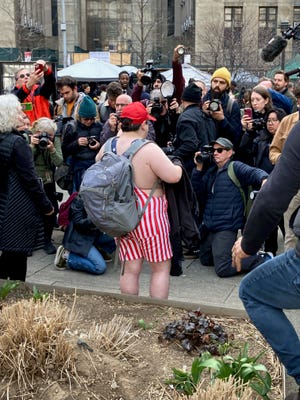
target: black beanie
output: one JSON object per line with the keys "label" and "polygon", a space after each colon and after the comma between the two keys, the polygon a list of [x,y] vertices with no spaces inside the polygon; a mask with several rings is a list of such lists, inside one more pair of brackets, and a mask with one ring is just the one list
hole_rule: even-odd
{"label": "black beanie", "polygon": [[202,93],[202,89],[199,87],[193,82],[187,86],[184,90],[182,96],[182,100],[189,102],[196,103],[201,103]]}

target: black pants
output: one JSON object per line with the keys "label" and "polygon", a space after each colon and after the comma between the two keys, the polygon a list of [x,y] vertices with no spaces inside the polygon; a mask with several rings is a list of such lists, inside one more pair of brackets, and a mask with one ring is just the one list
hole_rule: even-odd
{"label": "black pants", "polygon": [[[237,232],[229,231],[214,232],[209,232],[206,238],[201,241],[199,257],[202,265],[207,266],[214,266],[216,274],[220,277],[230,277],[238,274],[236,268],[232,266],[232,257],[231,250],[237,238]],[[262,263],[264,259],[258,255],[252,255],[242,260],[242,272],[247,272],[253,269]]]}
{"label": "black pants", "polygon": [[44,189],[55,210],[53,214],[49,216],[43,215],[45,243],[50,243],[54,227],[56,223],[56,218],[58,211],[58,203],[55,194],[55,184],[56,183],[52,182],[44,185]]}
{"label": "black pants", "polygon": [[283,217],[282,217],[277,227],[273,230],[265,241],[264,246],[264,250],[267,252],[272,252],[274,256],[276,255],[278,248],[278,227],[279,227],[282,233],[283,237],[285,236],[284,224]]}
{"label": "black pants", "polygon": [[0,279],[7,279],[14,280],[25,281],[26,277],[27,269],[27,253],[13,252],[9,252],[3,251],[0,257]]}

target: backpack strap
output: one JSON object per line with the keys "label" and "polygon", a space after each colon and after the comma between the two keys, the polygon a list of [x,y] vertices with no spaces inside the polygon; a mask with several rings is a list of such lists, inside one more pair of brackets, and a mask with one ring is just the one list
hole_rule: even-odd
{"label": "backpack strap", "polygon": [[244,214],[246,215],[247,204],[246,199],[245,193],[235,173],[234,168],[234,161],[231,161],[228,166],[227,172],[229,177],[238,188],[240,191],[241,196],[243,200],[244,206]]}
{"label": "backpack strap", "polygon": [[149,143],[153,141],[145,139],[144,139],[137,139],[133,141],[129,147],[122,155],[123,155],[126,157],[131,161],[133,157],[140,149],[140,148]]}
{"label": "backpack strap", "polygon": [[229,117],[231,114],[234,101],[231,97],[229,97],[226,108],[225,115],[226,113]]}

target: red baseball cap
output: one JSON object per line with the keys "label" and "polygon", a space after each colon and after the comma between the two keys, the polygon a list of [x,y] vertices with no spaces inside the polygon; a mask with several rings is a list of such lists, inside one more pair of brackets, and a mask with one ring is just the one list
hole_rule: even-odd
{"label": "red baseball cap", "polygon": [[148,113],[144,105],[140,102],[133,102],[133,103],[126,105],[123,109],[121,113],[120,118],[127,118],[131,120],[133,124],[140,124],[147,120],[156,121],[156,118],[155,118]]}

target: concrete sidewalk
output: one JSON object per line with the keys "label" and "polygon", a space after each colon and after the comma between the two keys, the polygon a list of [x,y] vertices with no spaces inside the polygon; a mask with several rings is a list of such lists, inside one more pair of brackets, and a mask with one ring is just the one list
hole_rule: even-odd
{"label": "concrete sidewalk", "polygon": [[[212,267],[203,267],[198,260],[188,260],[183,262],[183,275],[176,277],[171,277],[169,300],[166,302],[192,309],[200,307],[204,310],[221,314],[245,316],[243,306],[238,297],[238,288],[241,277],[225,278],[221,278],[217,277]],[[115,267],[113,262],[108,263],[106,274],[97,276],[82,272],[67,270],[60,271],[55,268],[53,263],[55,255],[47,255],[42,249],[33,253],[33,256],[28,258],[27,283],[34,285],[45,285],[55,288],[74,288],[101,293],[120,295],[119,282],[120,267]],[[140,284],[140,301],[144,301],[146,297],[150,302],[149,293],[150,269],[146,263],[141,275]],[[54,243],[57,246],[62,243],[63,233],[60,231],[55,231],[53,235]]]}
{"label": "concrete sidewalk", "polygon": [[[238,276],[229,278],[219,278],[215,273],[213,267],[206,267],[201,265],[198,259],[196,260],[187,260],[183,262],[183,274],[178,277],[171,277],[169,298],[165,303],[171,305],[177,305],[184,308],[193,309],[200,307],[203,311],[221,315],[246,316],[242,303],[238,296],[238,289],[242,276]],[[96,292],[100,294],[108,294],[120,296],[119,281],[120,267],[114,267],[113,262],[108,263],[106,274],[97,276],[82,272],[70,270],[58,271],[54,266],[54,255],[47,255],[42,249],[33,253],[33,256],[28,258],[27,282],[32,285],[45,285],[52,288],[73,289]],[[158,302],[149,298],[150,267],[145,263],[140,280],[140,296],[130,296],[136,301]],[[300,332],[300,319],[298,311],[288,311],[289,316]],[[63,232],[56,230],[53,235],[54,243],[57,246],[61,244],[63,236]]]}

